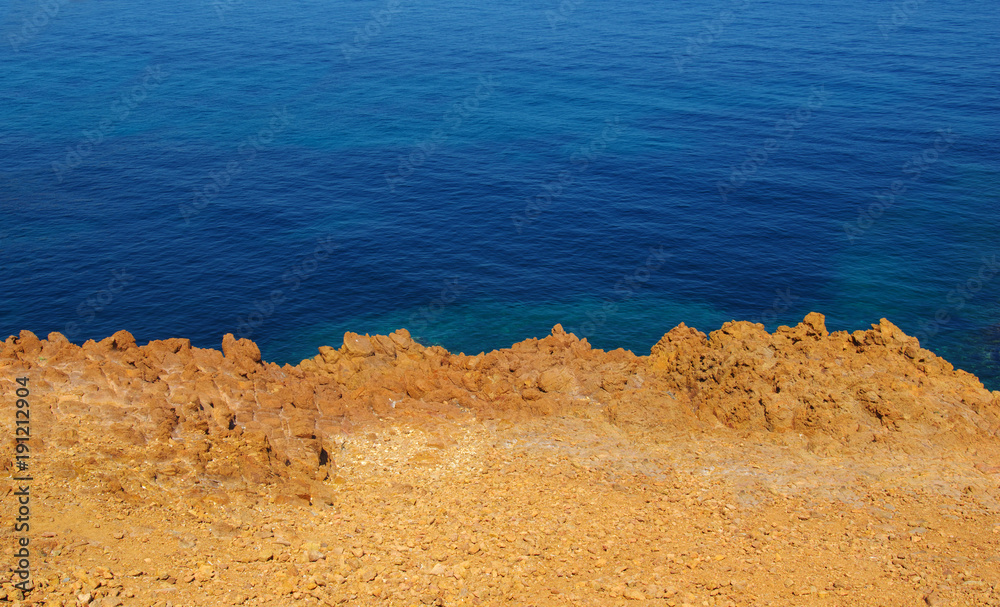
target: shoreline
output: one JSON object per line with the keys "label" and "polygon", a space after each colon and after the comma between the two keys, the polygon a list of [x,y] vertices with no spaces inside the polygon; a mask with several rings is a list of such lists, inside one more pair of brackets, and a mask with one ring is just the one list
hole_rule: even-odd
{"label": "shoreline", "polygon": [[[55,334],[43,341],[26,331],[0,344],[0,395],[30,389],[31,451],[26,470],[0,490],[31,495],[30,529],[4,536],[22,543],[25,568],[0,581],[0,599],[62,605],[340,605],[610,605],[727,606],[829,604],[1000,604],[1000,570],[991,559],[1000,543],[1000,395],[920,346],[886,320],[865,331],[827,333],[821,314],[812,313],[799,325],[768,333],[752,323],[730,322],[708,336],[682,324],[665,334],[647,356],[594,349],[557,325],[549,335],[478,356],[456,355],[414,342],[405,330],[373,336],[348,333],[341,348],[321,347],[318,355],[295,366],[262,362],[255,343],[226,335],[219,352],[176,338],[138,346],[127,331],[77,347]],[[4,499],[0,514],[15,519],[17,504]],[[3,416],[14,419],[15,400],[2,398]],[[13,454],[14,438],[7,432],[2,448]]]}

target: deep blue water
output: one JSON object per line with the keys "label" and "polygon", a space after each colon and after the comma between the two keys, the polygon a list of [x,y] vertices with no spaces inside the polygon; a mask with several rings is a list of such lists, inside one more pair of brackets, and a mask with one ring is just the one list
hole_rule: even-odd
{"label": "deep blue water", "polygon": [[182,0],[0,0],[0,333],[61,331],[77,343],[127,328],[140,341],[186,335],[198,346],[217,347],[227,331],[257,340],[267,360],[296,363],[324,344],[339,345],[344,331],[383,333],[405,326],[423,341],[472,354],[544,334],[557,322],[603,348],[625,347],[642,354],[679,321],[710,332],[732,318],[793,325],[811,310],[824,312],[830,329],[860,329],[885,316],[937,352],[1000,390],[1000,16],[994,0],[913,0],[905,1],[681,0],[665,3],[564,0],[447,2],[443,0],[228,0],[189,2]]}

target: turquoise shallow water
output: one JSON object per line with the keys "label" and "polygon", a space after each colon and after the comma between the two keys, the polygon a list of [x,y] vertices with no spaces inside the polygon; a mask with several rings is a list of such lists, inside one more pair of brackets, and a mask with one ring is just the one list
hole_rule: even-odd
{"label": "turquoise shallow water", "polygon": [[404,326],[424,341],[467,353],[505,346],[562,324],[600,347],[645,351],[679,321],[709,332],[731,318],[792,325],[813,309],[825,313],[830,329],[859,329],[885,316],[926,345],[1000,390],[1000,98],[1000,16],[988,0],[814,3],[762,0],[656,4],[578,1],[254,1],[0,0],[0,333],[62,331],[78,342],[128,328],[140,341],[186,335],[197,345],[215,347],[227,331],[258,341],[266,359],[294,363],[324,344],[338,345],[344,331],[385,332]]}

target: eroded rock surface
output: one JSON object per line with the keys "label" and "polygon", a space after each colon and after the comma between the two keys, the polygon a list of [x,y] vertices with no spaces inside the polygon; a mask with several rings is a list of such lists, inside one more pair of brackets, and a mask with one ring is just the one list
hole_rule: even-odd
{"label": "eroded rock surface", "polygon": [[334,460],[329,445],[350,429],[384,420],[529,418],[585,411],[637,432],[720,426],[742,431],[797,432],[840,443],[966,437],[994,437],[1000,429],[1000,392],[989,393],[973,375],[957,370],[886,320],[866,331],[827,333],[822,314],[810,314],[796,327],[783,327],[769,335],[761,325],[732,321],[708,336],[682,324],[665,335],[645,358],[623,350],[598,351],[557,325],[549,337],[521,341],[510,348],[472,356],[452,354],[439,347],[425,347],[411,339],[405,328],[387,336],[346,334],[341,348],[321,347],[318,355],[293,367],[264,362],[255,343],[226,334],[221,351],[195,348],[185,339],[168,339],[139,346],[127,331],[77,347],[55,332],[44,341],[25,331],[0,346],[0,388],[13,394],[15,375],[32,378],[39,446],[109,448],[141,463],[157,462],[219,482],[264,481],[287,477],[325,479]]}
{"label": "eroded rock surface", "polygon": [[[403,329],[389,335],[346,334],[341,348],[321,347],[317,356],[294,366],[264,362],[255,343],[225,335],[220,350],[195,348],[184,338],[138,345],[127,331],[77,347],[55,332],[43,340],[27,331],[0,344],[0,409],[12,420],[16,377],[27,377],[31,395],[33,473],[39,481],[41,545],[40,586],[33,595],[74,606],[85,593],[107,605],[198,604],[450,604],[605,604],[640,601],[656,604],[802,604],[839,596],[855,605],[963,600],[970,604],[999,605],[988,563],[955,565],[957,558],[997,550],[1000,395],[932,353],[884,319],[868,331],[828,333],[822,315],[813,313],[798,325],[767,333],[761,325],[733,321],[708,335],[681,324],[662,337],[648,356],[598,350],[556,326],[551,335],[473,357],[422,346]],[[809,560],[821,550],[833,550],[844,566],[838,575],[820,573],[830,560]],[[902,587],[869,594],[887,570]],[[109,549],[128,537],[136,539],[124,552]],[[780,555],[812,564],[800,571]],[[12,434],[6,434],[2,447],[13,454]],[[908,541],[883,554],[880,545]],[[890,507],[913,520],[896,519]]]}

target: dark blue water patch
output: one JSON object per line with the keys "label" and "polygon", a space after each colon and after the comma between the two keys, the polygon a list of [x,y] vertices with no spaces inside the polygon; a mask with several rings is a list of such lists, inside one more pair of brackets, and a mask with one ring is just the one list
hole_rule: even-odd
{"label": "dark blue water patch", "polygon": [[[73,332],[74,342],[131,329],[140,341],[184,335],[200,346],[217,347],[226,331],[254,338],[270,359],[294,363],[324,344],[337,345],[344,331],[387,332],[406,325],[425,341],[468,352],[504,347],[563,323],[603,348],[626,347],[642,353],[679,321],[709,332],[731,318],[792,325],[811,309],[825,312],[830,329],[863,329],[884,315],[959,366],[999,388],[994,334],[1000,278],[992,278],[958,306],[952,293],[998,251],[1000,173],[997,128],[998,16],[986,1],[923,3],[901,25],[885,28],[892,6],[751,2],[649,6],[548,5],[512,0],[462,8],[438,2],[403,5],[386,23],[370,23],[386,3],[231,3],[221,13],[209,3],[126,2],[71,2],[16,50],[6,42],[35,4],[14,1],[0,8],[0,205],[1,329]],[[898,181],[906,188],[886,205],[885,191]],[[934,147],[942,131],[954,134],[953,144]],[[65,170],[70,151],[81,153],[80,162]],[[944,308],[948,323],[927,325]]]}

